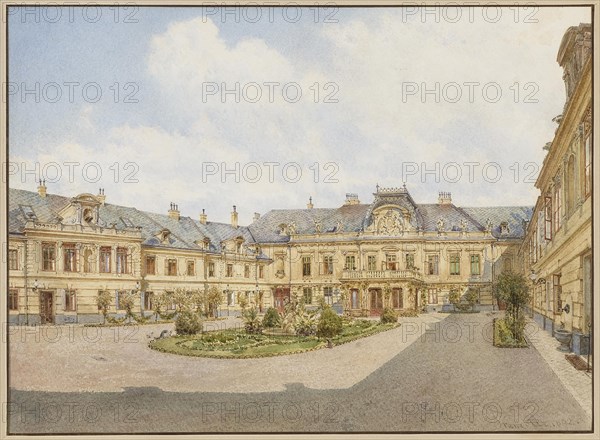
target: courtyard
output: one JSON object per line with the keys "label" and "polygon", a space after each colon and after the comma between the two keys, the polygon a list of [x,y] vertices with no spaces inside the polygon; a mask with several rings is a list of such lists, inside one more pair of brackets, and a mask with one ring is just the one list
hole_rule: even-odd
{"label": "courtyard", "polygon": [[[289,432],[294,431],[335,432],[508,431],[583,431],[591,429],[591,378],[587,373],[575,370],[556,349],[559,343],[532,323],[527,326],[529,348],[505,349],[492,347],[491,313],[459,314],[430,313],[413,318],[400,318],[400,327],[335,347],[286,356],[251,359],[217,359],[188,357],[158,352],[148,347],[149,341],[165,329],[172,329],[172,324],[110,327],[56,326],[10,328],[10,380],[9,428],[12,433],[227,432]],[[241,324],[235,317],[224,320],[205,323],[205,330],[233,329]]]}

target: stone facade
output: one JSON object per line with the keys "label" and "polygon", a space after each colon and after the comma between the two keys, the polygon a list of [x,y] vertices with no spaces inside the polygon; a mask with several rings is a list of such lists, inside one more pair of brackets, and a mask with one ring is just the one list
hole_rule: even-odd
{"label": "stone facade", "polygon": [[151,295],[163,292],[171,294],[178,289],[205,290],[215,287],[223,296],[218,311],[221,315],[239,313],[241,296],[263,310],[270,305],[282,309],[292,296],[303,297],[307,304],[316,306],[321,298],[341,311],[356,315],[378,314],[386,306],[402,309],[442,308],[453,289],[462,294],[476,288],[481,304],[491,306],[491,283],[501,270],[512,269],[523,234],[522,224],[532,215],[530,207],[459,208],[453,204],[449,193],[440,193],[438,204],[416,204],[406,188],[377,188],[371,204],[361,204],[356,195],[349,194],[341,207],[328,209],[315,208],[311,200],[306,209],[268,211],[264,216],[257,215],[250,226],[238,226],[238,213],[234,206],[230,224],[209,222],[204,211],[197,220],[180,215],[177,204],[171,204],[166,216],[108,203],[102,189],[98,195],[82,194],[72,198],[49,194],[42,182],[37,192],[9,189],[9,316],[12,323],[89,323],[103,320],[95,301],[100,291],[109,291],[113,297],[111,316],[123,316],[118,295],[125,291],[136,293],[135,312],[149,315],[152,311]]}
{"label": "stone facade", "polygon": [[553,140],[544,147],[548,152],[535,185],[540,191],[526,235],[519,253],[522,268],[531,281],[532,302],[531,311],[536,322],[550,332],[561,327],[573,332],[572,349],[577,353],[586,353],[592,324],[592,128],[591,24],[581,24],[568,29],[563,38],[556,60],[564,70],[566,101],[562,114],[554,119],[558,124]]}

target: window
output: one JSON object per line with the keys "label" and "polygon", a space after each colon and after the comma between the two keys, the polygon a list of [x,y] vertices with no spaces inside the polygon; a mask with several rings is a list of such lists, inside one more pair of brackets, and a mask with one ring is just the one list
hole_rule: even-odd
{"label": "window", "polygon": [[9,289],[8,305],[8,309],[11,310],[18,310],[18,290],[16,289]]}
{"label": "window", "polygon": [[403,298],[402,294],[403,292],[401,288],[393,288],[392,291],[392,299],[393,307],[394,309],[398,309],[403,308]]}
{"label": "window", "polygon": [[233,264],[227,264],[226,269],[226,277],[233,277]]}
{"label": "window", "polygon": [[120,300],[119,295],[120,297],[120,293],[117,289],[117,291],[115,291],[115,306],[116,310],[120,310]]}
{"label": "window", "polygon": [[235,296],[234,292],[229,290],[228,292],[227,290],[227,305],[230,306],[234,306],[235,304]]}
{"label": "window", "polygon": [[176,276],[177,274],[177,260],[175,259],[167,259],[166,262],[166,274],[169,276]]}
{"label": "window", "polygon": [[84,272],[89,273],[95,272],[94,271],[94,265],[95,261],[92,254],[92,250],[88,248],[89,249],[85,249],[83,256],[84,268]]}
{"label": "window", "polygon": [[77,250],[75,244],[63,244],[64,266],[64,271],[69,272],[77,272]]}
{"label": "window", "polygon": [[415,258],[414,253],[408,253],[405,255],[406,269],[413,269],[415,266],[414,261],[415,263]]}
{"label": "window", "polygon": [[544,221],[544,236],[545,240],[552,240],[552,229],[553,231],[552,224],[553,217],[552,202],[552,198],[548,196],[545,198]]}
{"label": "window", "polygon": [[369,255],[367,258],[367,269],[371,271],[377,270],[376,267],[376,256],[372,255]]}
{"label": "window", "polygon": [[327,275],[333,274],[333,256],[328,255],[323,257],[323,273]]}
{"label": "window", "polygon": [[460,275],[460,255],[457,253],[452,253],[454,254],[450,254],[450,275]]}
{"label": "window", "polygon": [[100,272],[103,273],[110,273],[111,269],[111,248],[109,247],[101,247],[100,250]]}
{"label": "window", "polygon": [[54,271],[55,269],[56,251],[56,247],[54,243],[42,243],[42,270],[47,271]]}
{"label": "window", "polygon": [[155,275],[156,273],[156,257],[154,256],[147,256],[146,259],[146,274],[149,275]]}
{"label": "window", "polygon": [[347,270],[352,270],[352,271],[356,270],[356,258],[354,255],[350,255],[345,257],[345,265]]}
{"label": "window", "polygon": [[431,289],[428,289],[428,304],[437,304],[438,302],[438,293],[437,289],[433,288],[429,288]]}
{"label": "window", "polygon": [[326,304],[331,305],[333,304],[333,289],[330,287],[324,287],[323,292],[324,290],[324,296]]}
{"label": "window", "polygon": [[567,211],[568,216],[573,212],[575,205],[575,168],[574,157],[571,155],[567,164],[567,168],[565,178],[565,200]]}
{"label": "window", "polygon": [[302,275],[305,276],[310,276],[311,274],[311,260],[310,256],[303,256],[302,259]]}
{"label": "window", "polygon": [[67,290],[65,291],[65,295],[64,310],[67,311],[76,311],[76,292],[73,290]]}
{"label": "window", "polygon": [[308,287],[304,287],[303,290],[303,295],[304,303],[307,304],[312,304],[312,288]]}
{"label": "window", "polygon": [[561,297],[562,291],[562,287],[560,282],[561,280],[561,274],[554,274],[552,277],[552,289],[553,295],[554,313],[559,315],[562,311],[562,301]]}
{"label": "window", "polygon": [[591,148],[591,134],[588,132],[587,136],[584,141],[584,147],[583,151],[584,155],[584,170],[583,174],[584,188],[584,196],[587,197],[591,194],[592,177],[591,156],[592,149]]}
{"label": "window", "polygon": [[154,296],[153,292],[144,292],[143,295],[143,310],[153,310],[153,306]]}
{"label": "window", "polygon": [[18,270],[19,266],[18,261],[18,251],[15,249],[9,249],[9,269],[12,270]]}
{"label": "window", "polygon": [[260,279],[264,278],[264,266],[260,265],[258,267],[258,276]]}
{"label": "window", "polygon": [[194,276],[195,274],[195,262],[192,260],[188,260],[187,263],[187,276]]}
{"label": "window", "polygon": [[121,274],[129,273],[128,259],[127,248],[117,248],[116,255],[116,273]]}
{"label": "window", "polygon": [[244,268],[244,277],[246,278],[250,278],[250,267],[249,265],[245,265]]}
{"label": "window", "polygon": [[503,267],[504,272],[511,272],[512,270],[512,259],[509,257],[505,257],[504,260],[504,269]]}
{"label": "window", "polygon": [[561,223],[562,196],[561,188],[558,184],[554,189],[554,201],[553,205],[554,227],[554,233],[560,229]]}
{"label": "window", "polygon": [[470,263],[471,275],[480,275],[480,256],[476,254],[470,256]]}
{"label": "window", "polygon": [[208,276],[210,277],[214,277],[215,275],[215,263],[213,262],[209,262],[208,265]]}
{"label": "window", "polygon": [[427,274],[430,275],[439,275],[439,255],[428,255],[427,260]]}
{"label": "window", "polygon": [[360,307],[359,302],[359,293],[357,289],[352,289],[351,292],[351,308],[353,309],[357,309]]}
{"label": "window", "polygon": [[394,254],[386,254],[386,269],[389,270],[397,270],[397,256]]}

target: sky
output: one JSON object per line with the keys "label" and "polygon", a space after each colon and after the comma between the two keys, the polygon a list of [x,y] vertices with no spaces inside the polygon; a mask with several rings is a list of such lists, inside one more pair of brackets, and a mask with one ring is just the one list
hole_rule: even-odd
{"label": "sky", "polygon": [[371,203],[376,187],[406,187],[417,203],[436,203],[439,191],[451,192],[457,206],[533,205],[538,195],[534,183],[545,154],[543,146],[552,140],[557,124],[551,120],[561,113],[566,100],[561,68],[555,59],[563,36],[568,27],[591,21],[590,7],[428,9],[404,8],[182,8],[116,7],[9,9],[8,48],[9,156],[8,186],[35,191],[38,177],[45,178],[49,193],[71,196],[104,188],[107,202],[165,214],[173,201],[184,215],[196,218],[204,208],[210,221],[228,222],[233,205],[237,206],[241,224],[251,223],[254,212],[305,207],[310,196],[316,208],[341,206],[347,193],[356,193],[363,203]]}

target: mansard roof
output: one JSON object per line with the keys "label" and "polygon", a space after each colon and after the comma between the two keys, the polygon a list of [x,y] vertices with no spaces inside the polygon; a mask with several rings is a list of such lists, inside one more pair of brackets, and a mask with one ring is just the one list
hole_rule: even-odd
{"label": "mansard roof", "polygon": [[[99,207],[99,227],[123,230],[140,229],[142,241],[145,246],[198,250],[203,247],[197,244],[209,239],[211,252],[222,252],[222,242],[242,236],[246,244],[263,243],[284,243],[289,241],[289,235],[281,232],[282,226],[293,224],[296,234],[314,234],[316,230],[315,223],[319,223],[323,234],[339,232],[346,233],[362,233],[370,223],[372,214],[380,207],[393,204],[411,211],[416,218],[419,229],[428,232],[437,231],[437,221],[443,218],[446,231],[460,230],[464,223],[468,232],[484,231],[489,218],[492,225],[492,235],[499,239],[515,239],[524,237],[524,222],[531,219],[533,207],[516,206],[500,207],[458,207],[452,204],[416,204],[408,194],[383,194],[377,192],[373,203],[346,205],[336,208],[294,209],[273,209],[248,226],[235,228],[229,224],[212,222],[203,223],[184,215],[177,220],[166,215],[142,211],[132,207],[127,207],[106,203]],[[49,194],[44,199],[35,192],[15,189],[9,189],[9,233],[21,233],[32,210],[35,221],[45,223],[59,223],[63,220],[57,214],[71,202],[72,198]],[[163,242],[158,238],[160,231],[169,230],[168,242]],[[508,227],[501,231],[501,222],[506,222]]]}
{"label": "mansard roof", "polygon": [[[527,206],[501,206],[497,207],[468,207],[462,208],[463,211],[482,224],[485,224],[489,218],[492,224],[492,235],[498,239],[502,239],[506,238],[515,239],[523,238],[525,234],[524,223],[531,220],[533,213],[533,207]],[[507,222],[508,230],[505,234],[501,232],[501,222]]]}
{"label": "mansard roof", "polygon": [[[200,250],[201,246],[197,244],[208,238],[210,242],[209,252],[222,252],[222,241],[233,239],[239,236],[243,237],[246,243],[255,243],[254,239],[246,227],[235,228],[228,224],[209,222],[205,225],[189,217],[182,216],[177,220],[165,215],[142,211],[132,207],[127,207],[106,203],[99,207],[99,219],[98,226],[104,228],[114,228],[118,230],[140,230],[143,244],[147,246],[180,249]],[[35,216],[32,220],[44,223],[62,223],[58,213],[71,203],[72,198],[51,194],[41,197],[35,192],[16,189],[9,189],[9,233],[21,233],[27,221],[26,213],[22,207],[30,207]],[[163,242],[157,237],[160,232],[165,229],[170,232],[167,242]]]}

